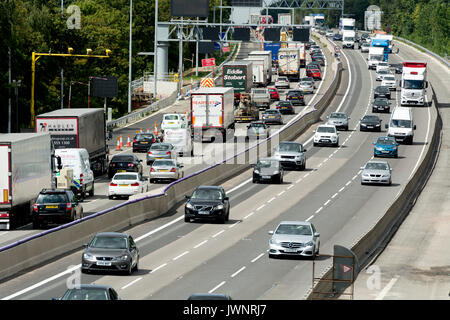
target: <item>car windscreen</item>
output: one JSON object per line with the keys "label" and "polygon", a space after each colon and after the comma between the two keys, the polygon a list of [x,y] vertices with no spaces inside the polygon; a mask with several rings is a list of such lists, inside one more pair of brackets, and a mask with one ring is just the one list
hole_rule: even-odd
{"label": "car windscreen", "polygon": [[127,249],[127,240],[125,237],[101,236],[97,236],[90,242],[89,247],[93,248],[114,249]]}
{"label": "car windscreen", "polygon": [[74,288],[66,292],[64,296],[63,295],[62,300],[109,300],[108,298],[107,291],[102,289],[84,289],[82,288],[78,289]]}
{"label": "car windscreen", "polygon": [[168,144],[153,144],[150,148],[150,150],[161,150],[163,151],[168,150],[170,149],[170,145]]}
{"label": "car windscreen", "polygon": [[300,235],[311,236],[312,232],[310,227],[306,225],[288,224],[281,224],[277,229],[275,233],[275,234],[286,235]]}
{"label": "car windscreen", "polygon": [[322,133],[334,133],[336,132],[334,127],[320,127],[320,125],[317,129],[317,132]]}
{"label": "car windscreen", "polygon": [[278,114],[279,112],[277,110],[269,109],[263,112],[266,114]]}
{"label": "car windscreen", "polygon": [[331,113],[330,116],[330,118],[338,118],[345,119],[346,117],[346,115],[342,113]]}
{"label": "car windscreen", "polygon": [[179,120],[179,115],[164,115],[164,120]]}
{"label": "car windscreen", "polygon": [[384,80],[395,81],[395,77],[393,76],[386,76],[385,75]]}
{"label": "car windscreen", "polygon": [[198,189],[194,191],[191,198],[193,199],[200,200],[220,200],[222,199],[222,195],[220,191],[219,190],[209,189]]}
{"label": "car windscreen", "polygon": [[116,180],[137,180],[137,175],[133,174],[117,174],[115,175],[114,175],[113,179]]}
{"label": "car windscreen", "polygon": [[390,123],[390,126],[396,128],[411,128],[411,121],[409,120],[404,120],[392,119]]}
{"label": "car windscreen", "polygon": [[362,121],[365,122],[378,122],[379,120],[380,119],[376,116],[364,116]]}
{"label": "car windscreen", "polygon": [[175,166],[174,161],[166,160],[158,160],[154,161],[152,165],[153,167],[166,166]]}
{"label": "car windscreen", "polygon": [[384,59],[383,55],[370,55],[369,60],[376,61],[382,61]]}
{"label": "car windscreen", "polygon": [[302,152],[302,146],[298,144],[290,143],[283,143],[278,146],[278,151],[283,152]]}
{"label": "car windscreen", "polygon": [[310,86],[313,84],[310,82],[304,81],[299,83],[301,84],[299,85],[304,86]]}
{"label": "car windscreen", "polygon": [[375,99],[374,102],[375,105],[387,105],[390,103],[386,100],[382,99]]}
{"label": "car windscreen", "polygon": [[132,156],[122,155],[118,155],[120,156],[114,156],[111,161],[112,162],[132,162],[134,161],[134,157]]}
{"label": "car windscreen", "polygon": [[386,170],[388,169],[387,164],[383,163],[367,163],[365,169],[376,170]]}
{"label": "car windscreen", "polygon": [[378,138],[377,143],[377,144],[386,145],[394,145],[397,143],[392,139]]}
{"label": "car windscreen", "polygon": [[403,88],[408,89],[423,89],[424,87],[424,81],[420,80],[404,80],[404,83]]}
{"label": "car windscreen", "polygon": [[279,165],[278,161],[270,160],[261,160],[257,162],[257,167],[262,168],[267,168],[271,167],[278,168],[279,166]]}
{"label": "car windscreen", "polygon": [[66,194],[59,193],[61,194],[39,194],[38,199],[37,197],[36,203],[40,204],[45,203],[67,203],[68,201]]}
{"label": "car windscreen", "polygon": [[136,135],[136,140],[139,141],[146,140],[150,140],[154,139],[154,135],[150,133],[148,134],[140,134]]}

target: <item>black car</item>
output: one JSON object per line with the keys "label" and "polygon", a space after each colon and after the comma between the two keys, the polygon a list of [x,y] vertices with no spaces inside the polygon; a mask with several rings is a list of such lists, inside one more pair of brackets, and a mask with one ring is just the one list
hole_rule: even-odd
{"label": "black car", "polygon": [[334,34],[333,36],[333,40],[336,41],[342,41],[342,35],[338,34]]}
{"label": "black car", "polygon": [[289,90],[286,96],[286,100],[290,101],[293,105],[301,105],[305,106],[304,96],[302,92],[298,90]]}
{"label": "black car", "polygon": [[151,145],[156,142],[156,138],[154,133],[139,133],[134,137],[132,147],[134,152],[142,151],[147,152]]}
{"label": "black car", "polygon": [[229,220],[229,215],[230,207],[229,198],[227,197],[223,188],[219,186],[198,186],[193,192],[191,196],[185,196],[187,200],[185,207],[185,222],[189,222],[193,219],[202,219],[219,221],[220,223],[224,223]]}
{"label": "black car", "polygon": [[374,115],[366,115],[361,119],[360,124],[360,131],[376,131],[381,132],[381,121],[382,121],[378,116]]}
{"label": "black car", "polygon": [[374,91],[374,99],[378,98],[379,97],[383,97],[389,99],[391,99],[391,92],[389,88],[390,87],[384,86],[377,86]]}
{"label": "black car", "polygon": [[276,109],[280,111],[281,114],[295,114],[295,109],[291,101],[279,101],[276,106]]}
{"label": "black car", "polygon": [[108,178],[112,178],[116,172],[137,172],[142,175],[143,171],[142,160],[138,159],[137,155],[114,155],[111,160],[109,164],[108,171]]}
{"label": "black car", "polygon": [[388,99],[379,97],[380,98],[377,98],[373,101],[372,110],[373,113],[378,112],[385,112],[389,113],[390,111],[390,103]]}
{"label": "black car", "polygon": [[83,208],[79,203],[77,198],[71,190],[65,189],[42,189],[33,205],[32,214],[33,228],[36,229],[40,228],[42,224],[55,223],[64,223],[73,221],[76,219],[80,219],[83,215]]}
{"label": "black car", "polygon": [[274,181],[282,185],[283,181],[284,172],[280,162],[276,159],[266,158],[262,158],[257,161],[256,165],[254,165],[253,175],[252,179],[253,183],[266,182],[270,182]]}
{"label": "black car", "polygon": [[91,300],[97,301],[98,300],[121,300],[115,289],[109,286],[93,284],[81,284],[72,288],[68,289],[60,299],[52,299],[55,300],[78,300],[82,301]]}
{"label": "black car", "polygon": [[403,66],[400,62],[400,64],[390,64],[390,69],[391,67],[394,71],[395,70],[396,75],[397,74],[402,74],[403,72]]}

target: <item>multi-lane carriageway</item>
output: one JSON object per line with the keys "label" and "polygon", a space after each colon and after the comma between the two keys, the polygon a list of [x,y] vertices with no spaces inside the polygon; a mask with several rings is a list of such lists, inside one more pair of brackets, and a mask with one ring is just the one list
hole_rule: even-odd
{"label": "multi-lane carriageway", "polygon": [[[314,224],[321,235],[321,253],[331,253],[334,243],[350,247],[357,237],[382,215],[407,181],[423,155],[425,144],[429,142],[431,118],[429,108],[414,108],[414,116],[417,127],[414,144],[410,146],[400,145],[399,159],[387,159],[393,169],[393,186],[360,186],[359,168],[373,155],[373,142],[381,133],[360,132],[358,120],[365,114],[369,113],[374,89],[377,85],[374,72],[367,69],[365,55],[356,50],[344,50],[342,60],[344,68],[342,84],[325,114],[338,110],[347,112],[351,118],[349,132],[340,132],[340,148],[312,147],[312,131],[317,125],[313,126],[298,138],[307,148],[307,169],[303,171],[288,171],[283,185],[251,184],[251,169],[223,183],[231,201],[230,221],[224,225],[198,222],[188,224],[183,222],[184,204],[158,219],[138,225],[125,231],[134,237],[140,250],[140,270],[130,276],[107,274],[81,274],[81,282],[112,285],[123,299],[185,299],[192,293],[204,292],[227,293],[234,299],[302,299],[311,287],[312,265],[310,259],[269,259],[267,254],[269,234],[281,220],[307,220]],[[0,299],[47,299],[63,295],[67,287],[67,279],[79,268],[82,249],[34,270],[4,282],[0,286]],[[84,203],[85,212],[94,212],[112,205],[105,197],[108,180],[97,182],[96,193],[100,194]],[[141,127],[151,127],[155,121],[160,121],[161,114],[156,114],[147,120],[124,129],[120,134],[126,135]],[[181,102],[164,112],[186,111],[186,102]],[[330,262],[319,257],[316,266],[319,270],[327,266]],[[4,244],[12,241],[10,233],[0,234],[0,240]],[[16,235],[21,237],[36,232],[31,230],[22,230]],[[332,73],[328,67],[321,93]],[[393,107],[398,104],[399,90],[391,101]],[[390,63],[397,63],[402,60],[391,54]],[[389,114],[380,114],[384,124],[389,120]],[[187,174],[200,168],[187,166]],[[307,97],[308,104],[319,96]],[[304,107],[296,107],[297,114],[304,111]],[[285,123],[290,119],[285,116]]]}

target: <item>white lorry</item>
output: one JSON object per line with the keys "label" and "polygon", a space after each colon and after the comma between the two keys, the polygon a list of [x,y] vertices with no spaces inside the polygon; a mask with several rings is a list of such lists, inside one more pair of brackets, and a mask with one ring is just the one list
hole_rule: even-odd
{"label": "white lorry", "polygon": [[298,79],[300,74],[300,48],[281,48],[278,53],[279,66],[278,71],[278,76],[286,76],[289,78],[293,78]]}
{"label": "white lorry", "polygon": [[368,59],[367,57],[368,63],[368,69],[376,69],[378,63],[384,61],[384,48],[382,47],[370,47],[369,50]]}
{"label": "white lorry", "polygon": [[172,144],[174,146],[174,150],[181,156],[193,156],[193,148],[191,130],[188,126],[187,128],[167,129],[164,132],[164,142]]}
{"label": "white lorry", "polygon": [[351,18],[340,18],[339,25],[339,31],[343,36],[344,31],[356,31],[355,28],[355,19]]}
{"label": "white lorry", "polygon": [[272,75],[272,52],[270,51],[251,51],[248,56],[249,58],[258,57],[263,57],[264,59],[264,66],[266,74],[266,84],[269,85],[271,81]]}
{"label": "white lorry", "polygon": [[356,35],[355,31],[349,30],[344,30],[343,32],[343,36],[342,40],[343,48],[350,48],[355,49],[355,39]]}
{"label": "white lorry", "polygon": [[266,62],[264,57],[257,57],[253,56],[255,57],[249,57],[242,60],[244,60],[250,62],[251,62],[252,67],[253,83],[255,86],[260,87],[265,86],[267,81],[267,71],[265,67]]}
{"label": "white lorry", "polygon": [[213,140],[220,139],[224,142],[230,134],[234,136],[234,89],[229,87],[214,87],[210,88],[204,87],[191,92],[191,110],[192,120],[191,124],[193,137],[195,141]]}
{"label": "white lorry", "polygon": [[300,63],[300,67],[303,68],[306,66],[306,54],[305,43],[299,42],[289,42],[287,47],[290,48],[296,48],[300,50],[300,56],[299,54]]}
{"label": "white lorry", "polygon": [[54,173],[56,172],[56,168],[61,169],[60,160],[57,166],[55,162],[53,145],[51,141],[51,137],[49,133],[13,133],[11,134],[0,134],[0,229],[5,230],[9,230],[25,224],[31,221],[31,209],[34,201],[42,189],[55,187],[56,185]]}
{"label": "white lorry", "polygon": [[407,62],[403,62],[403,66],[402,77],[400,82],[401,92],[401,105],[425,105],[425,100],[426,90],[425,90],[428,86],[428,82],[426,81],[427,67],[427,62],[415,62],[409,61]]}

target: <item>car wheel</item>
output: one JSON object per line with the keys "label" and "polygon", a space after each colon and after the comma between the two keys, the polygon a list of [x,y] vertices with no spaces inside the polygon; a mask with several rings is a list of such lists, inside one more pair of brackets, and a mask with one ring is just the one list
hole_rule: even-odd
{"label": "car wheel", "polygon": [[89,272],[89,271],[90,270],[81,268],[81,273],[86,274],[90,273]]}
{"label": "car wheel", "polygon": [[40,227],[40,222],[36,220],[33,220],[33,229],[39,229]]}
{"label": "car wheel", "polygon": [[398,158],[398,153],[396,153],[394,157],[397,158]]}
{"label": "car wheel", "polygon": [[313,142],[313,146],[317,146],[317,143]]}
{"label": "car wheel", "polygon": [[190,223],[190,218],[186,216],[184,217],[184,221]]}
{"label": "car wheel", "polygon": [[92,197],[94,196],[94,180],[92,183],[92,187],[90,191],[89,192],[89,196]]}
{"label": "car wheel", "polygon": [[132,262],[130,262],[128,269],[127,268],[126,273],[127,275],[131,275],[133,272]]}
{"label": "car wheel", "polygon": [[391,186],[392,184],[392,182],[390,178],[388,185]]}
{"label": "car wheel", "polygon": [[226,217],[227,216],[223,215],[218,219],[218,221],[220,224],[224,224],[226,221]]}
{"label": "car wheel", "polygon": [[110,195],[108,196],[109,200],[113,200],[114,196]]}
{"label": "car wheel", "polygon": [[134,270],[135,272],[139,271],[139,256],[138,256],[136,264],[134,268]]}
{"label": "car wheel", "polygon": [[150,183],[154,183],[155,180],[154,179],[150,179]]}

